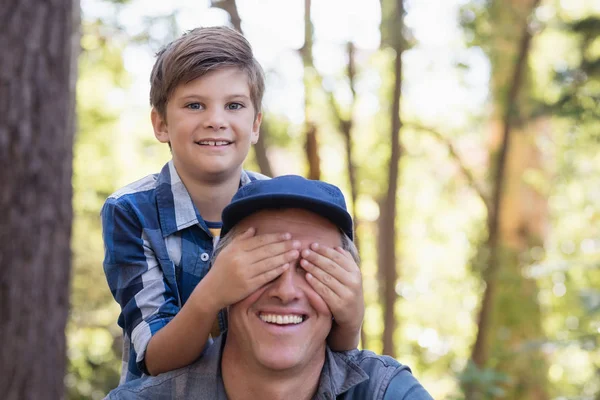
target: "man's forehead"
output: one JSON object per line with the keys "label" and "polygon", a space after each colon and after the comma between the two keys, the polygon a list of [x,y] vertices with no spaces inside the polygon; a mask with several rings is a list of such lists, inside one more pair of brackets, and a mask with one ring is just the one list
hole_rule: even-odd
{"label": "man's forehead", "polygon": [[238,224],[240,228],[256,227],[258,234],[265,233],[288,232],[292,233],[296,238],[300,235],[308,239],[317,240],[326,239],[331,242],[328,246],[339,246],[341,243],[340,232],[339,228],[326,218],[304,209],[289,208],[285,209],[274,209],[262,210],[247,217]]}

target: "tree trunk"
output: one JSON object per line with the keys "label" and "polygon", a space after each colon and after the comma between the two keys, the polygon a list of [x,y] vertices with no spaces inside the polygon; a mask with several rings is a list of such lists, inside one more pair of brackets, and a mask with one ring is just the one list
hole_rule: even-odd
{"label": "tree trunk", "polygon": [[0,372],[0,391],[3,399],[61,399],[64,393],[65,349],[65,329],[69,304],[70,244],[72,213],[72,150],[74,134],[74,95],[79,37],[79,3],[68,0],[43,1],[21,0],[0,8],[0,48],[4,49],[0,62],[0,203],[2,213],[0,235],[0,313],[2,320],[0,327]]}
{"label": "tree trunk", "polygon": [[[544,337],[535,281],[527,278],[522,274],[519,258],[531,248],[542,245],[547,216],[547,199],[522,180],[528,170],[542,170],[541,155],[534,140],[542,123],[534,124],[527,115],[530,109],[528,56],[530,51],[532,35],[527,22],[540,0],[513,0],[509,2],[493,2],[490,6],[490,19],[496,35],[490,40],[488,53],[492,62],[492,90],[494,95],[495,109],[491,123],[492,129],[491,151],[494,156],[491,207],[488,211],[488,237],[484,248],[489,251],[488,263],[483,275],[485,287],[478,319],[478,331],[471,358],[479,368],[492,368],[509,376],[513,382],[506,385],[506,399],[525,399],[540,400],[547,399],[546,388],[547,366],[539,348],[532,343],[541,342]],[[466,387],[467,398],[475,399],[481,396],[474,387]]]}
{"label": "tree trunk", "polygon": [[[344,138],[346,157],[346,168],[350,185],[351,203],[351,209],[354,225],[354,229],[355,233],[354,240],[355,245],[360,256],[361,253],[360,241],[358,233],[360,222],[357,211],[358,187],[356,169],[354,159],[354,155],[352,147],[352,135],[354,111],[356,103],[355,76],[356,76],[355,55],[355,48],[353,42],[348,42],[347,47],[348,60],[347,71],[349,85],[352,95],[352,101],[350,107],[350,114],[347,120],[343,119],[336,111],[339,126]],[[361,344],[363,349],[367,348],[367,338],[365,330],[361,328]]]}
{"label": "tree trunk", "polygon": [[318,150],[318,131],[316,125],[312,120],[309,110],[310,104],[310,89],[314,80],[314,66],[312,50],[313,40],[313,26],[311,20],[311,0],[305,0],[305,14],[304,18],[305,32],[305,39],[304,44],[300,51],[304,67],[304,78],[305,122],[305,149],[308,165],[308,178],[316,180],[321,179],[320,158]]}
{"label": "tree trunk", "polygon": [[[359,221],[357,211],[357,206],[358,190],[356,169],[354,160],[354,156],[352,148],[352,136],[354,109],[356,102],[355,79],[356,72],[354,52],[355,51],[354,43],[350,42],[347,45],[348,62],[347,69],[347,75],[349,83],[349,87],[352,94],[352,99],[350,107],[350,111],[348,119],[342,118],[339,112],[335,112],[338,122],[339,128],[343,136],[344,140],[346,156],[346,166],[350,187],[351,201],[352,203],[351,210],[353,218],[355,231],[358,231]],[[354,241],[360,255],[359,237],[356,234]]]}
{"label": "tree trunk", "polygon": [[[396,231],[397,201],[396,197],[398,185],[399,169],[401,155],[400,138],[401,121],[400,116],[400,102],[402,91],[402,56],[404,49],[404,40],[402,36],[404,12],[403,0],[396,0],[390,8],[388,4],[385,0],[382,3],[382,13],[390,16],[386,27],[384,20],[381,27],[387,31],[382,33],[382,38],[388,35],[389,45],[395,50],[392,103],[390,113],[391,120],[390,131],[391,154],[388,169],[388,190],[380,202],[379,233],[379,268],[383,276],[384,325],[383,342],[383,353],[395,357],[394,335],[397,327],[397,322],[395,316],[395,306],[397,298],[395,287],[398,279],[396,245]],[[390,14],[384,11],[393,8]]]}
{"label": "tree trunk", "polygon": [[[272,178],[273,174],[273,170],[267,153],[266,147],[267,139],[269,132],[264,122],[261,127],[259,140],[253,147],[258,165],[261,173]],[[225,11],[229,14],[231,23],[237,31],[243,34],[243,31],[241,25],[241,19],[238,12],[236,2],[235,0],[211,0],[211,7],[219,8]]]}
{"label": "tree trunk", "polygon": [[269,131],[268,126],[264,118],[260,129],[260,134],[259,139],[254,146],[255,157],[261,173],[267,176],[271,177],[275,176],[267,153],[267,147],[265,143]]}

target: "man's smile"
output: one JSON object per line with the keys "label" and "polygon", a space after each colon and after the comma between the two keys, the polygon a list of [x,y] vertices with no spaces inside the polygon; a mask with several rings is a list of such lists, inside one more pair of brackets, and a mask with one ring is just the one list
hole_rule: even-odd
{"label": "man's smile", "polygon": [[279,325],[294,325],[302,323],[307,318],[305,315],[295,314],[283,314],[263,313],[259,313],[259,318],[263,321],[267,323]]}

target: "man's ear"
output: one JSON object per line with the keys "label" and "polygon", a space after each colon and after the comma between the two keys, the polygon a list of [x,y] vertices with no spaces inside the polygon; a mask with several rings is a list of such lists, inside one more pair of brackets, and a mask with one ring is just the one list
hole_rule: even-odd
{"label": "man's ear", "polygon": [[260,128],[262,120],[262,114],[260,111],[257,115],[253,124],[253,127],[251,135],[251,142],[252,144],[256,144],[259,138],[260,132]]}
{"label": "man's ear", "polygon": [[151,120],[154,131],[155,137],[162,143],[169,143],[169,137],[167,124],[166,119],[162,117],[156,108],[153,107],[151,111]]}

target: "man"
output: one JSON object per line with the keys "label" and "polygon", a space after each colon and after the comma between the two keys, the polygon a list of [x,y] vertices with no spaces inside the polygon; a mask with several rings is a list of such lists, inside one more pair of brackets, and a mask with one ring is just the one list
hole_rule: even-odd
{"label": "man", "polygon": [[[222,239],[215,251],[215,256],[251,226],[259,234],[286,232],[301,243],[301,251],[295,262],[290,264],[283,273],[228,309],[228,329],[206,349],[199,360],[190,366],[154,377],[147,377],[124,385],[110,393],[109,398],[120,399],[168,398],[181,399],[364,399],[431,400],[430,396],[412,375],[409,368],[386,356],[378,356],[371,352],[355,350],[341,353],[332,352],[327,346],[326,339],[332,327],[332,315],[321,295],[311,285],[312,273],[329,274],[329,278],[320,275],[319,280],[329,282],[326,290],[334,292],[343,286],[341,282],[336,286],[335,276],[340,276],[340,268],[346,269],[357,256],[353,242],[352,219],[347,211],[343,195],[337,187],[318,181],[312,181],[296,176],[282,176],[271,180],[257,181],[241,187],[223,213]],[[329,260],[327,268],[315,269],[313,265],[322,264],[325,258]]]}

